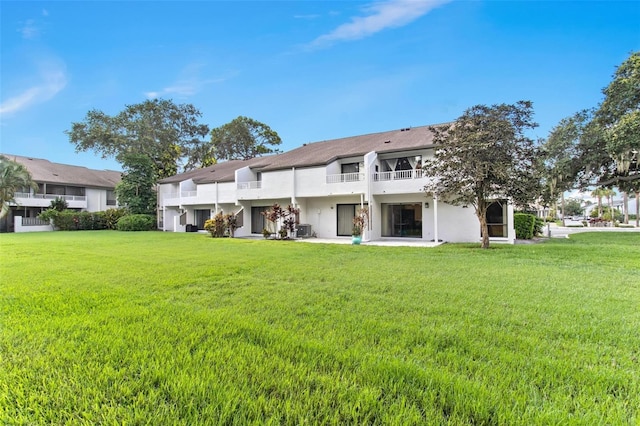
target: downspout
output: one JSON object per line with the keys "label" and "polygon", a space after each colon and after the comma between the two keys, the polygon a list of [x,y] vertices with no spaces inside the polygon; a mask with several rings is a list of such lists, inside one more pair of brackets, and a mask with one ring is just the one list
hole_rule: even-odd
{"label": "downspout", "polygon": [[[160,196],[160,185],[156,182],[156,199],[157,203],[156,212],[156,228],[160,230],[160,207],[162,207],[162,221],[163,225],[162,229],[164,232],[164,203]],[[107,192],[104,191],[105,198],[104,203],[106,208],[107,204],[106,196]],[[102,203],[102,192],[101,194],[101,205]],[[85,193],[86,195],[86,188]]]}
{"label": "downspout", "polygon": [[291,202],[293,207],[295,208],[297,207],[296,192],[296,178],[295,167],[292,167],[292,191]]}
{"label": "downspout", "polygon": [[219,205],[219,192],[218,183],[216,180],[215,185],[215,211],[216,215],[218,213]]}
{"label": "downspout", "polygon": [[364,156],[365,175],[366,185],[366,199],[368,203],[368,220],[367,231],[369,231],[366,235],[366,239],[363,241],[371,241],[371,234],[373,234],[373,222],[374,208],[372,194],[372,183],[373,165],[377,159],[377,155],[375,151],[372,151]]}
{"label": "downspout", "polygon": [[[368,215],[367,217],[367,221],[366,228],[362,230],[362,240],[367,241],[367,238],[369,233],[368,230],[369,232],[368,226],[369,228],[369,224]],[[360,193],[360,210],[362,211],[364,208],[364,199],[365,195],[364,193]],[[366,234],[365,232],[366,230]]]}

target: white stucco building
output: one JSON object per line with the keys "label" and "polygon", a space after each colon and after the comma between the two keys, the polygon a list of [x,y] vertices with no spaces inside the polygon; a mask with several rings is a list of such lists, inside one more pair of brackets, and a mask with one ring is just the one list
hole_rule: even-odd
{"label": "white stucco building", "polygon": [[[423,192],[426,180],[421,171],[422,161],[433,153],[432,134],[427,126],[423,126],[307,144],[288,152],[244,161],[236,160],[176,175],[159,181],[158,190],[160,230],[180,232],[189,229],[202,229],[205,221],[219,212],[236,213],[241,225],[235,236],[261,235],[265,224],[263,212],[276,202],[284,207],[291,205],[300,209],[298,235],[314,235],[321,238],[350,238],[353,217],[361,206],[369,209],[369,228],[364,234],[364,240],[402,239],[407,238],[426,241],[475,242],[480,241],[480,227],[473,208],[449,205]],[[493,204],[487,214],[493,241],[514,242],[513,206],[503,202]]]}
{"label": "white stucco building", "polygon": [[[16,203],[12,205],[9,214],[0,221],[0,231],[5,232],[37,230],[37,215],[42,211],[50,207],[52,201],[58,198],[64,199],[67,203],[69,209],[92,212],[105,210],[116,207],[115,186],[121,179],[121,172],[106,170],[95,170],[84,167],[50,162],[49,160],[6,154],[2,154],[7,158],[25,166],[38,186],[37,191],[27,188],[15,194]],[[16,229],[16,220],[18,216],[20,224],[34,223],[34,227]]]}

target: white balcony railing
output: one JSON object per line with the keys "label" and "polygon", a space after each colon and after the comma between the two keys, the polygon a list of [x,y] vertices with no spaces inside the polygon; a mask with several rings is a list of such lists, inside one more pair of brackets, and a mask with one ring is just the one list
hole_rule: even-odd
{"label": "white balcony railing", "polygon": [[35,194],[20,192],[16,192],[13,198],[24,198],[37,199],[54,200],[58,198],[62,198],[66,201],[86,201],[86,196],[72,195],[66,195],[44,194]]}
{"label": "white balcony railing", "polygon": [[347,173],[327,175],[326,178],[326,183],[329,184],[343,183],[364,181],[365,177],[364,173],[355,172],[351,173]]}
{"label": "white balcony railing", "polygon": [[373,181],[383,181],[404,180],[411,179],[422,178],[423,176],[422,170],[418,169],[416,170],[407,170],[397,171],[379,172],[373,173]]}
{"label": "white balcony railing", "polygon": [[197,191],[193,190],[195,191],[181,191],[180,195],[182,198],[195,197],[197,196]]}
{"label": "white balcony railing", "polygon": [[248,189],[261,189],[262,187],[262,182],[260,181],[251,181],[247,182],[238,182],[237,185],[237,189],[243,190]]}

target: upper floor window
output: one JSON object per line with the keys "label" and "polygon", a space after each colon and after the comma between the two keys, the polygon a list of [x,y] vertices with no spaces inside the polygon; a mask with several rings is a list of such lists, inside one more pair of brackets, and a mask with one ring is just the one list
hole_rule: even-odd
{"label": "upper floor window", "polygon": [[70,186],[50,184],[46,184],[46,194],[53,195],[62,195],[81,196],[85,196],[85,187]]}
{"label": "upper floor window", "polygon": [[115,206],[117,204],[116,199],[115,191],[111,190],[107,190],[106,193],[106,204],[111,206]]}
{"label": "upper floor window", "polygon": [[359,163],[345,163],[341,165],[341,172],[342,174],[351,173],[358,173],[360,168]]}

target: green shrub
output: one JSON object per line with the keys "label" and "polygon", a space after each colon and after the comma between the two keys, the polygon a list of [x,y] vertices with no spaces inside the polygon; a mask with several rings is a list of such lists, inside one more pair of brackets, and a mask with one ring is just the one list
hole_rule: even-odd
{"label": "green shrub", "polygon": [[107,229],[106,212],[81,212],[70,210],[59,211],[54,208],[49,208],[38,215],[39,218],[46,221],[53,221],[53,225],[59,230],[102,230]]}
{"label": "green shrub", "polygon": [[522,213],[515,213],[514,216],[514,223],[516,234],[516,239],[529,239],[533,238],[535,229],[536,219],[534,215]]}
{"label": "green shrub", "polygon": [[114,230],[117,229],[117,224],[119,219],[129,214],[128,210],[123,208],[112,208],[105,211],[106,228]]}
{"label": "green shrub", "polygon": [[56,219],[60,212],[54,208],[49,208],[45,210],[38,214],[38,218],[45,221],[49,222],[54,221],[55,224],[55,219]]}
{"label": "green shrub", "polygon": [[545,225],[545,221],[541,218],[536,216],[534,218],[534,227],[533,236],[543,235],[543,229]]}
{"label": "green shrub", "polygon": [[127,215],[120,218],[117,223],[117,230],[122,231],[147,231],[155,229],[156,225],[156,220],[155,216],[144,214],[130,214],[132,215]]}
{"label": "green shrub", "polygon": [[219,238],[224,236],[225,232],[225,220],[224,216],[222,212],[218,212],[214,217],[214,218],[206,220],[204,224],[204,229],[211,233],[212,238]]}
{"label": "green shrub", "polygon": [[72,230],[99,230],[106,229],[106,220],[103,212],[80,212],[72,210],[65,210],[60,212],[53,209],[48,209],[39,215],[39,217],[45,220],[53,219],[54,226],[59,230],[67,231]]}
{"label": "green shrub", "polygon": [[56,197],[56,199],[51,201],[50,208],[60,212],[68,209],[68,204],[64,198],[58,197]]}
{"label": "green shrub", "polygon": [[97,212],[92,212],[91,215],[91,220],[92,218],[91,225],[93,230],[102,230],[107,229],[106,214],[105,212],[101,211]]}

